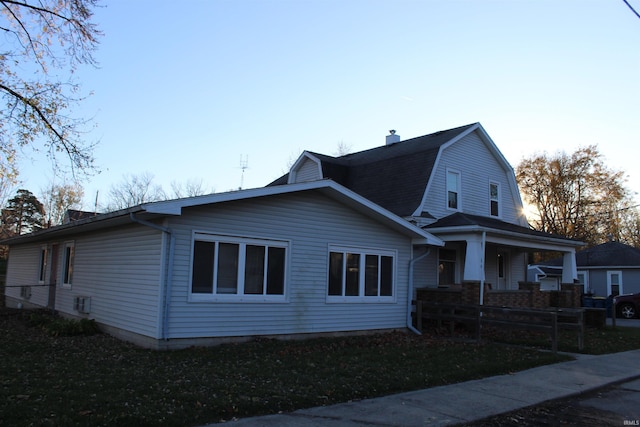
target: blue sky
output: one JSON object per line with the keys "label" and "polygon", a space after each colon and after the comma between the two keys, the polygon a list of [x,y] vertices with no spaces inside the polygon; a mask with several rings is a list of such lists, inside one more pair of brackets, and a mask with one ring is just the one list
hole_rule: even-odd
{"label": "blue sky", "polygon": [[[201,180],[207,188],[220,192],[239,188],[241,181],[241,158],[248,159],[244,188],[264,186],[285,172],[290,161],[305,149],[334,155],[341,142],[356,151],[382,145],[390,128],[406,139],[479,121],[514,168],[521,159],[540,152],[573,151],[577,148],[597,143],[609,166],[627,172],[631,189],[640,192],[638,123],[640,114],[640,21],[621,0],[437,0],[349,0],[313,0],[105,1],[96,14],[96,21],[105,34],[96,55],[100,69],[81,69],[78,75],[85,90],[95,92],[82,107],[81,114],[94,117],[98,126],[87,138],[101,141],[95,153],[101,173],[84,183],[86,195],[85,209],[92,209],[97,191],[100,203],[106,203],[109,188],[126,174],[152,173],[156,183],[169,190],[171,181]],[[53,177],[45,160],[24,161],[21,185],[37,194]],[[629,1],[639,11],[640,0]]]}

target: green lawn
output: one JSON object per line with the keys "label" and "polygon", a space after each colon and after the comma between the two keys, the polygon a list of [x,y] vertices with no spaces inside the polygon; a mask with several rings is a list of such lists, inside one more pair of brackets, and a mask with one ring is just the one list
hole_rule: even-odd
{"label": "green lawn", "polygon": [[[233,418],[272,413],[373,397],[501,374],[569,359],[562,355],[488,342],[479,345],[460,335],[454,339],[434,334],[419,336],[397,333],[357,337],[316,339],[304,341],[257,340],[249,343],[163,352],[140,349],[103,334],[72,336],[64,336],[65,331],[82,332],[92,328],[69,327],[41,316],[30,322],[28,312],[0,312],[0,425],[14,426],[25,425],[133,425],[194,426]],[[631,338],[620,328],[615,331],[601,330],[586,339],[596,339],[612,351],[626,349],[630,338],[638,345],[639,331],[633,331]]]}

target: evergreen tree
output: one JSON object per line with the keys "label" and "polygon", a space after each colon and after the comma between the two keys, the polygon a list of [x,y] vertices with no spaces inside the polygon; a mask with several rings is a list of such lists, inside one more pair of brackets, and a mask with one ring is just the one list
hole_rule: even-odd
{"label": "evergreen tree", "polygon": [[19,189],[15,197],[9,200],[6,207],[2,211],[1,217],[3,234],[7,237],[28,233],[42,229],[44,226],[44,209],[42,204],[30,191],[23,189]]}

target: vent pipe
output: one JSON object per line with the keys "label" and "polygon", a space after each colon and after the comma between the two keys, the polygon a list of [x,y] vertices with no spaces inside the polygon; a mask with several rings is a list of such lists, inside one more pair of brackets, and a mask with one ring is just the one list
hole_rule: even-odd
{"label": "vent pipe", "polygon": [[394,130],[390,130],[390,135],[387,135],[386,138],[386,145],[390,145],[400,142],[400,136],[396,134],[396,131]]}

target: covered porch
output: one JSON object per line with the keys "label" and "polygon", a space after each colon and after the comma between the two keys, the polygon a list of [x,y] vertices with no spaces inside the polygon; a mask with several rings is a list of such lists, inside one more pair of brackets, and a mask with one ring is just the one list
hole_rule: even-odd
{"label": "covered porch", "polygon": [[[562,254],[563,262],[561,284],[572,285],[577,279],[576,249],[583,245],[581,242],[535,231],[527,228],[490,218],[468,215],[452,215],[426,227],[427,230],[445,242],[445,246],[437,250],[437,277],[426,284],[427,288],[449,289],[453,291],[461,288],[462,284],[477,284],[478,296],[475,302],[483,305],[486,291],[531,291],[537,285],[527,283],[527,269],[530,254],[536,252],[552,252]],[[555,291],[562,291],[562,286]]]}

